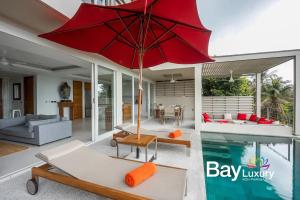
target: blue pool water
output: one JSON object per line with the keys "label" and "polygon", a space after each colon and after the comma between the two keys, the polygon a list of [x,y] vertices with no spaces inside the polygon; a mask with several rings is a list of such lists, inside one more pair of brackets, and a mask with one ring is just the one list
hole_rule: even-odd
{"label": "blue pool water", "polygon": [[209,200],[223,200],[227,199],[248,200],[294,199],[300,199],[300,141],[295,139],[286,138],[255,136],[245,136],[226,134],[218,134],[206,133],[202,135],[202,143],[205,175],[207,198]]}

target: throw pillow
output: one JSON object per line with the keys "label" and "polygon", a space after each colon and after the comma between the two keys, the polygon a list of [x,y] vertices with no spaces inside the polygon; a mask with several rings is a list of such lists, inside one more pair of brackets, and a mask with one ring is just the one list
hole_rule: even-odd
{"label": "throw pillow", "polygon": [[204,119],[210,119],[210,116],[206,113],[204,113],[202,114]]}
{"label": "throw pillow", "polygon": [[256,114],[252,114],[249,119],[249,121],[251,121],[256,122],[257,120],[257,115]]}
{"label": "throw pillow", "polygon": [[227,120],[232,120],[232,114],[230,113],[225,113],[224,115],[224,119]]}
{"label": "throw pillow", "polygon": [[237,118],[237,120],[247,120],[247,114],[245,113],[238,113]]}

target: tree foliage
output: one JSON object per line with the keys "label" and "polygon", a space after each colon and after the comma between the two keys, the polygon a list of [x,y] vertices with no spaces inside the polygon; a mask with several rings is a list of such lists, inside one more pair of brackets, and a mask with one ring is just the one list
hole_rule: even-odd
{"label": "tree foliage", "polygon": [[253,95],[253,89],[251,81],[245,77],[240,77],[236,79],[234,83],[230,83],[228,79],[229,78],[204,78],[203,81],[203,96],[249,96]]}
{"label": "tree foliage", "polygon": [[292,84],[288,81],[283,80],[283,78],[273,73],[270,74],[264,74],[263,78],[262,91],[262,107],[264,111],[268,118],[269,117],[281,120],[282,121],[286,121],[288,124],[288,119],[290,118],[291,112],[293,109],[293,89]]}

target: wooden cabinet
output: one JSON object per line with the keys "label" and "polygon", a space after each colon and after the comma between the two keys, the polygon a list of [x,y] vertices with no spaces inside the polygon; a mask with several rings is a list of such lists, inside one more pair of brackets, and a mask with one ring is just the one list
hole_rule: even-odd
{"label": "wooden cabinet", "polygon": [[67,107],[70,109],[70,120],[73,120],[74,119],[73,112],[73,102],[58,102],[59,109],[59,113],[60,117],[64,117],[64,108]]}
{"label": "wooden cabinet", "polygon": [[73,81],[73,108],[74,106],[73,117],[75,119],[81,119],[83,115],[83,111],[82,98],[82,82],[80,81]]}

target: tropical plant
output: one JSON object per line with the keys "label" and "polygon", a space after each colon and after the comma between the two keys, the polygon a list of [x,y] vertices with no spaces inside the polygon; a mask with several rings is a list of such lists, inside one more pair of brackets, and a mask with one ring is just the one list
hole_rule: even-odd
{"label": "tropical plant", "polygon": [[288,114],[291,106],[293,106],[291,104],[293,101],[293,89],[292,84],[288,81],[283,80],[283,78],[278,76],[274,73],[269,73],[271,74],[264,74],[263,76],[262,93],[262,108],[265,109],[266,114],[268,118],[274,118],[282,121],[287,122],[288,118]]}

